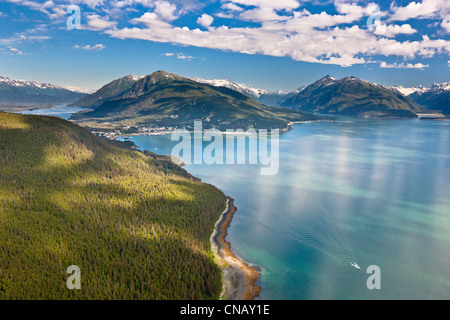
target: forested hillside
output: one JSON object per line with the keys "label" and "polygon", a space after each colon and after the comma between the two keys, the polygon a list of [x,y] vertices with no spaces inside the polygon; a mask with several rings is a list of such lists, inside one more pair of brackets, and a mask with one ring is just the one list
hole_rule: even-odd
{"label": "forested hillside", "polygon": [[[123,143],[104,140],[93,135],[83,128],[58,118],[12,114],[0,112],[0,299],[200,299],[217,298],[221,289],[221,271],[214,263],[209,240],[216,221],[225,207],[226,199],[222,192],[214,187],[194,180],[187,172],[163,157],[132,150]],[[67,269],[72,264],[81,268],[81,290],[70,290],[66,287]]]}

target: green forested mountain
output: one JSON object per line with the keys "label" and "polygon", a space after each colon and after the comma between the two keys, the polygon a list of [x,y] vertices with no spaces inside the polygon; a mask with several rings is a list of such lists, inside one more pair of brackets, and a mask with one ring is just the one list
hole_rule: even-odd
{"label": "green forested mountain", "polygon": [[158,71],[139,80],[127,90],[114,98],[103,101],[95,110],[88,112],[83,112],[73,115],[70,119],[81,125],[94,129],[115,129],[130,126],[160,126],[192,129],[195,120],[201,120],[205,129],[214,128],[221,129],[241,129],[254,128],[259,129],[286,128],[291,121],[314,120],[319,118],[310,114],[282,108],[268,108],[250,97],[233,90],[223,87],[215,87],[211,85],[197,82],[180,76],[162,71]]}
{"label": "green forested mountain", "polygon": [[[209,240],[215,223],[225,207],[226,197],[215,187],[197,181],[184,170],[164,157],[133,150],[123,143],[101,139],[75,124],[53,117],[21,115],[0,112],[0,299],[200,299],[217,298],[221,290],[221,271],[214,263]],[[66,286],[66,270],[72,264],[81,268],[81,290],[68,290]]]}
{"label": "green forested mountain", "polygon": [[347,77],[340,79],[335,79],[330,76],[326,76],[302,90],[297,94],[286,99],[281,105],[296,110],[323,114],[353,116],[358,117],[417,117],[418,106],[401,93],[376,84],[372,83],[353,77]]}
{"label": "green forested mountain", "polygon": [[101,88],[95,92],[91,94],[84,97],[71,105],[81,107],[87,107],[94,108],[98,106],[103,102],[107,100],[112,99],[118,96],[123,93],[136,83],[140,78],[132,75],[128,75],[119,79],[117,79],[105,85]]}

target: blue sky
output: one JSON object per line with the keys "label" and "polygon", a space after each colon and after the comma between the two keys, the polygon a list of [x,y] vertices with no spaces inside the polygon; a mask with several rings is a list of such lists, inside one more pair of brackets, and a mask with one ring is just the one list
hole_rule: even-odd
{"label": "blue sky", "polygon": [[[337,0],[333,1],[265,0],[72,0],[2,0],[0,4],[0,75],[16,79],[32,80],[95,89],[114,79],[128,74],[145,75],[160,69],[190,77],[223,78],[269,90],[292,90],[312,82],[328,74],[338,78],[352,75],[385,85],[415,86],[450,81],[450,0],[401,1],[397,0],[381,1]],[[74,24],[77,11],[66,12],[70,4],[80,8],[80,26]],[[68,24],[77,28],[68,29]]]}

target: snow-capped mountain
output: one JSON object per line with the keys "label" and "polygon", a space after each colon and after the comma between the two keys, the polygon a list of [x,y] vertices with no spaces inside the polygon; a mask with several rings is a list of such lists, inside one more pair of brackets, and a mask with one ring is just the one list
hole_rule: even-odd
{"label": "snow-capped mountain", "polygon": [[61,88],[63,88],[70,91],[75,92],[86,94],[90,94],[95,92],[96,90],[86,88],[82,88],[74,86],[64,86]]}
{"label": "snow-capped mountain", "polygon": [[265,94],[269,94],[272,93],[267,90],[255,88],[254,87],[243,84],[233,82],[228,79],[220,79],[208,80],[200,78],[191,78],[191,80],[201,83],[203,83],[218,87],[225,87],[239,92],[245,94],[250,95],[256,98],[258,98]]}
{"label": "snow-capped mountain", "polygon": [[443,83],[435,83],[429,88],[421,85],[413,87],[407,88],[400,86],[393,86],[389,88],[395,89],[399,91],[403,94],[407,96],[414,94],[419,95],[420,95],[427,92],[432,92],[436,93],[446,91],[450,91],[450,82],[447,82]]}
{"label": "snow-capped mountain", "polygon": [[50,103],[69,103],[77,100],[86,95],[83,91],[84,89],[69,87],[71,88],[66,88],[52,84],[33,81],[11,79],[7,77],[0,76],[0,103],[10,103],[14,104],[21,103],[47,104]]}
{"label": "snow-capped mountain", "polygon": [[11,79],[7,77],[0,76],[0,85],[4,86],[21,87],[26,87],[40,89],[49,89],[62,88],[55,85],[48,83],[42,83],[34,81],[19,80]]}
{"label": "snow-capped mountain", "polygon": [[391,89],[399,91],[401,93],[406,96],[410,95],[417,92],[418,93],[420,94],[429,90],[430,89],[422,86],[419,86],[407,88],[402,86],[392,86]]}
{"label": "snow-capped mountain", "polygon": [[269,106],[277,106],[285,99],[291,95],[299,93],[303,88],[303,87],[291,92],[281,90],[276,92],[272,92],[264,89],[257,88],[247,85],[234,82],[228,79],[219,79],[209,80],[196,77],[190,79],[197,82],[202,83],[208,84],[213,86],[224,87],[231,89],[250,96],[262,103]]}
{"label": "snow-capped mountain", "polygon": [[404,92],[410,92],[407,97],[416,103],[422,106],[426,109],[438,111],[442,112],[444,114],[450,114],[450,82],[443,83],[435,83],[429,88],[423,87],[421,86],[412,88]]}
{"label": "snow-capped mountain", "polygon": [[416,111],[419,111],[418,107],[406,97],[398,91],[353,76],[337,79],[328,75],[318,80],[298,93],[284,100],[280,105],[291,109],[315,113],[361,117],[416,117]]}

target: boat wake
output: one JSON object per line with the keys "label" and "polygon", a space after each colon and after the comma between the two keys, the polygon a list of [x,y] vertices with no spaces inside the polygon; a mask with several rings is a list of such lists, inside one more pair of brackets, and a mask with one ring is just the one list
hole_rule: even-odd
{"label": "boat wake", "polygon": [[293,239],[304,244],[329,255],[341,261],[349,264],[353,267],[359,270],[360,268],[356,262],[356,258],[354,254],[351,246],[344,233],[339,227],[334,216],[322,205],[314,201],[314,209],[302,211],[295,217],[290,219],[287,228],[288,235]]}

